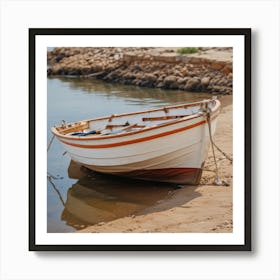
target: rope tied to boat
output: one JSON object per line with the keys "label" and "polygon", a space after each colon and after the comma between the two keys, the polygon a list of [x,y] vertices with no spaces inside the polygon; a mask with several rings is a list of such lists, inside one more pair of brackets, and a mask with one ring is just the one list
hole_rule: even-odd
{"label": "rope tied to boat", "polygon": [[233,159],[229,156],[216,145],[213,139],[212,133],[211,120],[211,110],[208,105],[208,103],[203,103],[203,105],[201,108],[201,109],[203,113],[206,117],[207,122],[208,126],[210,142],[211,142],[211,147],[215,165],[215,174],[215,179],[214,184],[220,186],[229,186],[229,184],[223,180],[220,179],[218,166],[215,151],[214,147],[215,148],[222,153],[225,157],[227,159],[232,163],[233,161]]}
{"label": "rope tied to boat", "polygon": [[[54,133],[49,143],[48,142],[47,151],[48,152],[54,140],[55,136]],[[66,124],[65,120],[60,121],[62,122],[62,126],[64,126],[65,128]],[[64,156],[67,152],[65,151],[62,155]]]}

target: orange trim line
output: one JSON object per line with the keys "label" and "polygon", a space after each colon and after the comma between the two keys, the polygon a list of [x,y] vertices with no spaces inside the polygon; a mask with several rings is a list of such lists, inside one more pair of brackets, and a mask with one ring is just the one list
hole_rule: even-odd
{"label": "orange trim line", "polygon": [[[107,139],[124,137],[129,136],[133,134],[136,134],[160,128],[187,121],[197,118],[201,117],[201,115],[196,115],[192,117],[191,116],[181,119],[174,119],[177,120],[171,123],[169,122],[165,123],[155,126],[142,128],[141,130],[133,131],[128,132],[124,134],[104,135],[99,135],[97,138],[96,136],[92,137],[82,137],[76,136],[62,135],[57,132],[54,128],[51,128],[52,133],[62,141],[61,138],[75,140],[84,141],[95,140],[93,141],[103,140]],[[215,118],[219,113],[219,108],[212,112],[214,113],[212,114],[211,120]]]}
{"label": "orange trim line", "polygon": [[[67,139],[83,141],[94,140],[102,140],[112,138],[117,138],[127,136],[134,134],[140,133],[155,129],[161,127],[168,126],[171,124],[169,123],[164,123],[154,127],[146,127],[140,130],[136,131],[128,132],[124,134],[118,135],[104,135],[97,137],[95,136],[91,137],[87,137],[81,138],[78,136],[61,135],[56,129],[55,127],[52,127],[51,130],[54,135],[60,139],[62,138]],[[193,116],[188,116],[185,118],[176,120],[173,124],[183,122],[187,120],[191,120],[202,116],[197,114],[196,114]],[[212,111],[212,115],[211,119],[215,118],[215,113],[217,112],[219,113],[220,104],[217,104],[215,110]],[[113,115],[116,117],[128,115],[139,114],[144,112],[146,111],[140,111],[142,112],[130,113],[123,114],[117,115]],[[99,118],[95,119],[82,121],[83,122],[89,122],[93,120],[97,120],[106,119],[109,117],[103,117]],[[151,111],[155,111],[162,110],[162,108],[160,109],[148,110]],[[181,107],[182,105],[180,106],[176,106],[177,107]],[[168,108],[170,107],[165,107]]]}
{"label": "orange trim line", "polygon": [[[60,141],[65,144],[68,145],[76,147],[85,148],[97,148],[95,149],[102,148],[109,148],[114,147],[127,145],[142,142],[147,141],[158,138],[177,133],[183,131],[188,130],[201,125],[207,122],[206,120],[199,122],[186,127],[179,128],[172,131],[169,131],[158,134],[145,137],[137,139],[130,140],[114,143],[105,144],[93,145],[82,145],[75,143],[71,143],[61,140]],[[217,114],[215,117],[216,118]]]}

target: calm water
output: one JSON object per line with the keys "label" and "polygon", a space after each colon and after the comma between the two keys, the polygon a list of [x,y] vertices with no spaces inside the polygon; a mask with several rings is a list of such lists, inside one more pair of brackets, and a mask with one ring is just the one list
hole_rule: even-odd
{"label": "calm water", "polygon": [[[131,180],[91,173],[72,162],[69,156],[65,154],[59,142],[55,139],[48,153],[48,174],[50,178],[47,185],[47,203],[48,209],[47,226],[48,232],[73,232],[86,226],[101,222],[105,222],[129,215],[136,215],[140,211],[156,204],[161,200],[170,198],[176,189],[174,185]],[[106,83],[100,81],[75,78],[48,78],[48,143],[52,136],[50,129],[54,124],[58,125],[63,120],[70,122],[118,113],[130,112],[169,105],[191,102],[211,97],[209,94],[193,93],[182,91],[154,89],[141,88],[132,86],[125,86]]]}

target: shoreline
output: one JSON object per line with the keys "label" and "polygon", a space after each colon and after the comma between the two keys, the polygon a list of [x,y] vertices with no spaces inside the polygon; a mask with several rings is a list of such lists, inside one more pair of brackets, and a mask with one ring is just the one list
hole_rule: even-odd
{"label": "shoreline", "polygon": [[[199,186],[183,186],[179,189],[175,191],[171,198],[161,200],[155,205],[139,212],[133,215],[117,219],[106,223],[102,222],[78,231],[78,233],[129,233],[162,232],[168,233],[177,232],[194,232],[198,233],[223,232],[232,232],[233,228],[232,213],[232,164],[216,150],[216,155],[218,163],[220,177],[227,182],[230,186],[217,186],[213,184],[215,177],[214,172],[205,171],[214,169],[213,158],[211,149],[209,149],[208,156]],[[214,137],[214,141],[223,151],[232,157],[232,96],[224,96],[222,99],[222,110],[219,117],[216,133]]]}
{"label": "shoreline", "polygon": [[48,76],[75,76],[90,79],[99,79],[106,82],[139,86],[140,87],[171,89],[178,89],[193,92],[207,92],[216,95],[232,95],[232,56],[233,52],[232,48],[198,48],[197,53],[181,54],[177,52],[179,48],[127,48],[103,47],[96,48],[88,47],[86,48],[56,48],[48,52],[47,58],[49,66],[47,72]]}

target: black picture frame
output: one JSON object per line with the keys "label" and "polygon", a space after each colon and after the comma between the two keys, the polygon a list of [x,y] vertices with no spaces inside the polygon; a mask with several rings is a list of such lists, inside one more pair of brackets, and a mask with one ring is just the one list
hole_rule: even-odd
{"label": "black picture frame", "polygon": [[[29,31],[29,250],[32,251],[250,251],[251,249],[251,29],[247,28],[218,28],[212,29],[204,28],[182,29],[72,29],[32,28]],[[72,244],[66,245],[57,244],[49,245],[36,244],[36,214],[35,210],[36,196],[36,188],[35,181],[36,169],[35,152],[36,144],[35,133],[36,119],[35,115],[36,109],[36,67],[35,63],[36,59],[35,55],[36,49],[36,36],[40,36],[49,35],[65,36],[66,35],[88,35],[92,36],[97,35],[150,35],[154,36],[161,35],[177,35],[184,36],[193,35],[197,36],[204,35],[237,35],[244,36],[244,91],[245,129],[244,133],[245,137],[244,142],[245,152],[244,156],[245,168],[244,172],[245,176],[244,181],[244,199],[245,214],[244,219],[245,223],[244,228],[244,244],[240,245],[229,244],[227,245],[205,245],[201,244],[189,245],[184,244],[180,245],[165,244],[159,245],[142,245],[138,244],[128,245],[110,245],[106,244],[98,245],[89,244],[85,245]]]}

